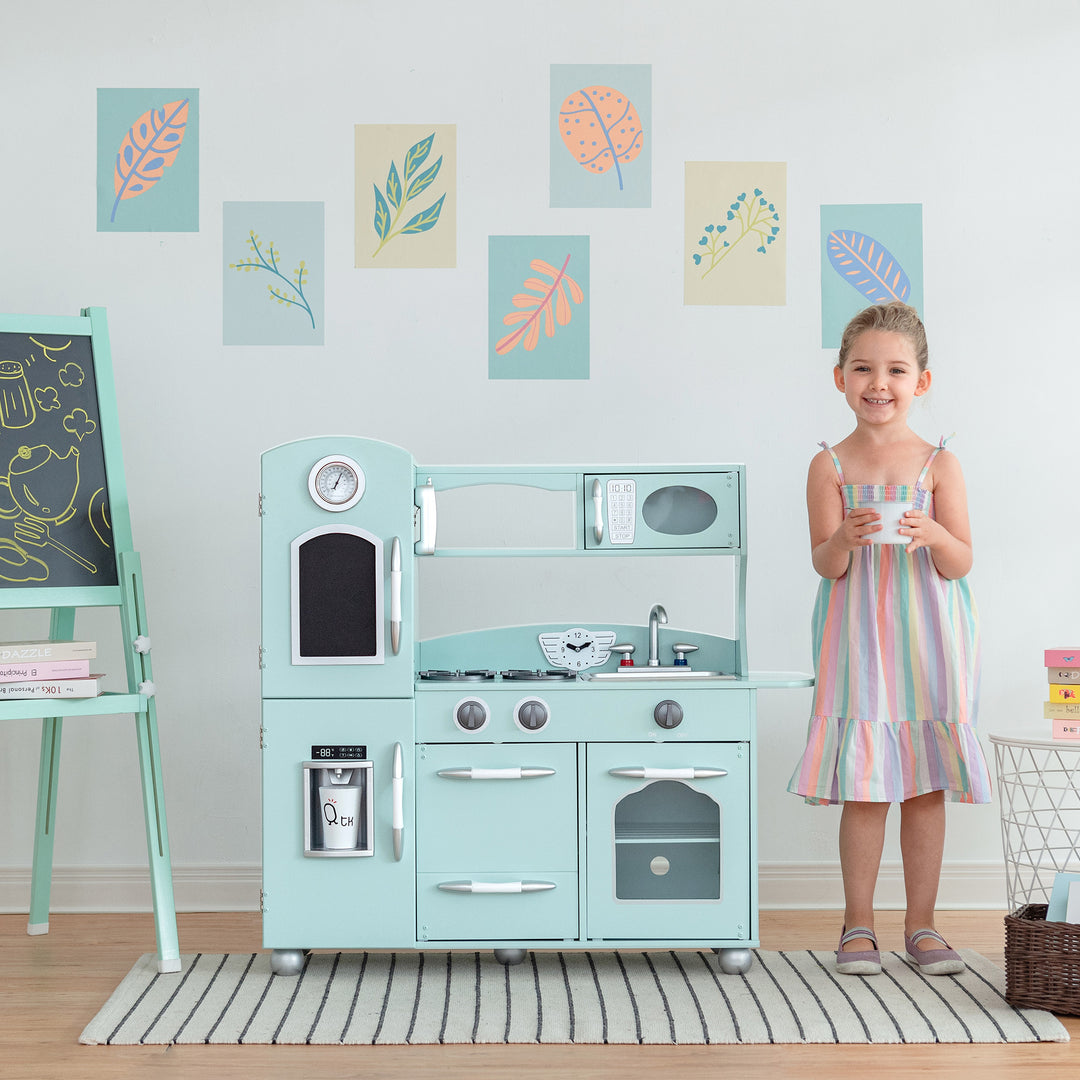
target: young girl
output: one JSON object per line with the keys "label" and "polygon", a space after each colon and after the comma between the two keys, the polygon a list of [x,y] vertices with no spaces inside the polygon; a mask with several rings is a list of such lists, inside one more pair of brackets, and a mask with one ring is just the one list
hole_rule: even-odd
{"label": "young girl", "polygon": [[[908,426],[908,409],[930,387],[925,330],[914,309],[899,302],[864,309],[845,329],[833,378],[857,418],[854,431],[834,447],[827,447],[810,462],[807,493],[813,567],[822,576],[813,618],[816,688],[807,748],[788,788],[816,805],[842,803],[839,848],[845,895],[845,922],[836,956],[839,973],[872,975],[882,970],[874,924],[873,898],[890,803],[900,803],[900,840],[906,893],[905,958],[929,975],[963,971],[964,963],[933,928],[944,842],[945,800],[984,804],[990,800],[990,779],[975,729],[979,672],[978,616],[967,580],[972,554],[964,481],[955,456],[922,440]],[[882,516],[865,503],[913,501],[899,523],[903,543],[881,542]]]}

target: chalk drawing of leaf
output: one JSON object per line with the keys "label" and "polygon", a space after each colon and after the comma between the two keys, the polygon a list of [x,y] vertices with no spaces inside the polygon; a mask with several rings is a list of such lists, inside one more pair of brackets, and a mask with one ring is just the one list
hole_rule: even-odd
{"label": "chalk drawing of leaf", "polygon": [[141,195],[161,179],[165,169],[173,164],[186,132],[190,99],[183,99],[143,113],[131,126],[120,144],[114,168],[114,189],[116,195],[109,220],[114,222],[120,202]]}
{"label": "chalk drawing of leaf", "polygon": [[618,179],[619,189],[623,190],[622,164],[633,161],[640,153],[644,144],[644,135],[637,110],[627,96],[614,88],[596,85],[572,92],[563,102],[558,117],[559,133],[567,149],[579,165],[591,172],[601,174],[614,167]]}
{"label": "chalk drawing of leaf", "polygon": [[827,240],[827,252],[830,263],[841,277],[873,303],[884,303],[895,300],[906,301],[911,289],[910,280],[898,261],[883,245],[872,237],[853,230],[838,230],[829,233]]}
{"label": "chalk drawing of leaf", "polygon": [[556,326],[570,323],[572,311],[566,292],[578,305],[584,301],[584,292],[575,280],[565,272],[571,256],[567,256],[560,270],[543,260],[535,259],[530,262],[530,269],[551,279],[549,283],[534,277],[526,278],[524,288],[534,290],[539,296],[520,292],[512,297],[514,307],[527,310],[513,311],[502,318],[504,325],[519,327],[498,341],[495,350],[497,355],[506,355],[522,340],[526,351],[533,351],[538,344],[542,315],[545,335],[553,338]]}

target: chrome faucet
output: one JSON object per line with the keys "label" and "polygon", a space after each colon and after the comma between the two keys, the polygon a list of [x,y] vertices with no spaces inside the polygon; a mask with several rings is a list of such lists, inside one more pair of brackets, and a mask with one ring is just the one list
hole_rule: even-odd
{"label": "chrome faucet", "polygon": [[649,631],[649,649],[648,666],[659,666],[658,629],[658,624],[668,622],[668,618],[664,607],[659,604],[655,604],[650,611],[648,627]]}

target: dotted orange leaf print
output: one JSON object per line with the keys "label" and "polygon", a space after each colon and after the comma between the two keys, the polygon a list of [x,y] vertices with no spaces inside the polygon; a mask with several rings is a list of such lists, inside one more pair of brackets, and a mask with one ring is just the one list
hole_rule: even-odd
{"label": "dotted orange leaf print", "polygon": [[597,174],[603,174],[613,168],[617,176],[619,189],[623,190],[622,166],[638,157],[644,145],[644,135],[637,109],[625,94],[612,87],[594,85],[573,92],[562,103],[558,117],[559,133],[567,149],[582,168]]}

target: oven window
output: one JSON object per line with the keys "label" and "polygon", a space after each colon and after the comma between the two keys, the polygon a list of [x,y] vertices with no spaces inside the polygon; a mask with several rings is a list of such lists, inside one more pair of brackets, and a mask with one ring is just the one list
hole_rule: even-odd
{"label": "oven window", "polygon": [[642,506],[642,517],[646,525],[656,533],[684,536],[704,532],[716,520],[718,509],[715,501],[708,493],[696,487],[681,485],[670,485],[658,489],[649,494]]}

